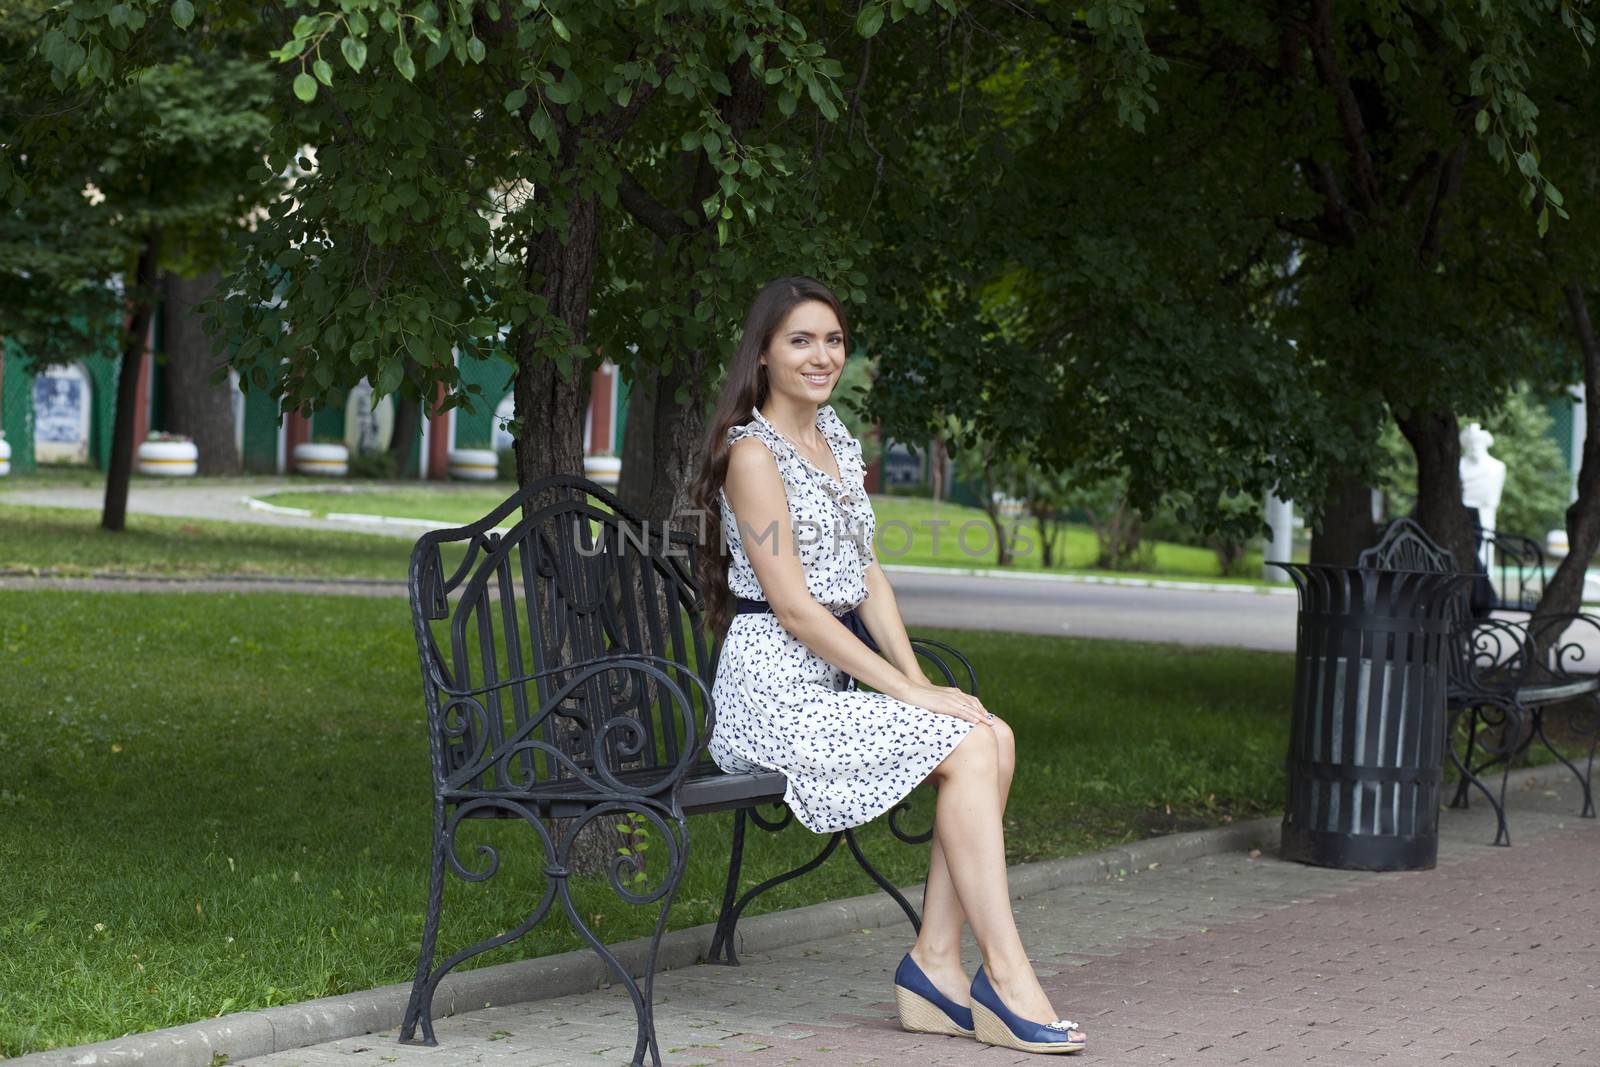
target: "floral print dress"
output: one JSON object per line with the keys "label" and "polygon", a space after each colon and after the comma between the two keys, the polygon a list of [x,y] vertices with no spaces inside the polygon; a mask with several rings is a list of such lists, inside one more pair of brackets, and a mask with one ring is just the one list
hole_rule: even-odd
{"label": "floral print dress", "polygon": [[[974,724],[918,707],[881,693],[858,690],[845,672],[811,651],[770,613],[735,614],[724,639],[713,687],[717,721],[707,749],[718,766],[730,773],[777,769],[787,777],[784,800],[802,824],[820,834],[865,824],[896,805],[958,745]],[[749,423],[729,429],[728,444],[753,436],[771,450],[785,485],[794,538],[811,595],[836,615],[856,607],[866,598],[865,568],[873,559],[874,514],[864,487],[865,468],[861,447],[828,404],[818,409],[816,426],[831,446],[842,480],[837,480],[806,458],[755,408]],[[722,533],[731,555],[728,582],[733,596],[765,600],[725,493],[722,497]],[[752,551],[772,551],[772,541],[752,530]]]}

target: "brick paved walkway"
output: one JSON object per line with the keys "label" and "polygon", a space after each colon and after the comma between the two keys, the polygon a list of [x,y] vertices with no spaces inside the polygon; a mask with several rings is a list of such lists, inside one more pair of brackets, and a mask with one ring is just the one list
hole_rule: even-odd
{"label": "brick paved walkway", "polygon": [[[1087,1028],[1090,1051],[1066,1061],[1135,1067],[1151,1064],[1398,1065],[1441,1063],[1474,1067],[1595,1067],[1600,1052],[1600,825],[1577,818],[1578,790],[1552,777],[1521,791],[1510,803],[1514,847],[1494,850],[1487,810],[1445,813],[1441,864],[1435,871],[1382,874],[1331,871],[1238,854],[1128,875],[1103,885],[1054,890],[1015,905],[1026,942],[1056,1007]],[[890,975],[912,936],[905,924],[749,956],[741,969],[701,966],[660,976],[657,987],[658,1027],[666,1063],[750,1067],[869,1064],[994,1065],[1043,1062],[964,1039],[904,1034],[894,1021]],[[633,1015],[620,989],[497,1008],[439,1021],[439,1048],[400,1047],[391,1032],[243,1061],[249,1067],[373,1067],[392,1063],[442,1067],[497,1064],[542,1067],[625,1063],[633,1044]]]}

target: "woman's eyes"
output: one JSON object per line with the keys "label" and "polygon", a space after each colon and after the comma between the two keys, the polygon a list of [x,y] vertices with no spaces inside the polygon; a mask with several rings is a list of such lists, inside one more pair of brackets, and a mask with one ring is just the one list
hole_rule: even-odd
{"label": "woman's eyes", "polygon": [[[801,347],[809,343],[808,339],[799,337],[792,339],[791,344],[795,347]],[[842,337],[836,336],[828,337],[828,344],[832,346],[838,346],[842,345],[843,341]]]}

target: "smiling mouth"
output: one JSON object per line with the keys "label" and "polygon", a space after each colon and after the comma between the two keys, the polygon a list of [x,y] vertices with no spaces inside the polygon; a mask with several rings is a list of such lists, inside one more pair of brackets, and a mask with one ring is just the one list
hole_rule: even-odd
{"label": "smiling mouth", "polygon": [[803,373],[802,377],[813,385],[826,385],[831,379],[831,373],[825,373],[820,375],[816,375]]}

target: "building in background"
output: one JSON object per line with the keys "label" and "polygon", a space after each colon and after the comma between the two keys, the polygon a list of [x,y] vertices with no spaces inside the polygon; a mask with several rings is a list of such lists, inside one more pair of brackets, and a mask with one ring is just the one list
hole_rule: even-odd
{"label": "building in background", "polygon": [[[0,369],[0,427],[12,448],[11,469],[19,474],[33,471],[41,464],[83,464],[104,469],[110,454],[120,356],[114,335],[107,334],[102,350],[72,365],[34,372],[21,352],[8,345]],[[235,442],[245,473],[290,474],[294,446],[304,443],[344,443],[355,458],[364,452],[388,451],[396,425],[394,397],[384,398],[374,410],[368,383],[330,398],[311,415],[282,411],[277,401],[262,391],[240,392],[236,375],[231,375]],[[450,451],[461,449],[509,450],[511,438],[505,426],[514,415],[511,388],[513,368],[504,359],[458,359],[462,384],[481,388],[468,404],[421,421],[410,442],[407,467],[423,479],[447,479]],[[868,492],[938,493],[957,503],[977,505],[977,494],[954,478],[950,456],[934,441],[920,447],[889,440],[866,470]],[[616,365],[607,360],[593,374],[584,431],[586,456],[621,456],[630,389]],[[150,351],[139,378],[135,442],[166,428],[163,409],[162,317],[159,310],[151,326]],[[876,426],[862,432],[877,437]]]}

